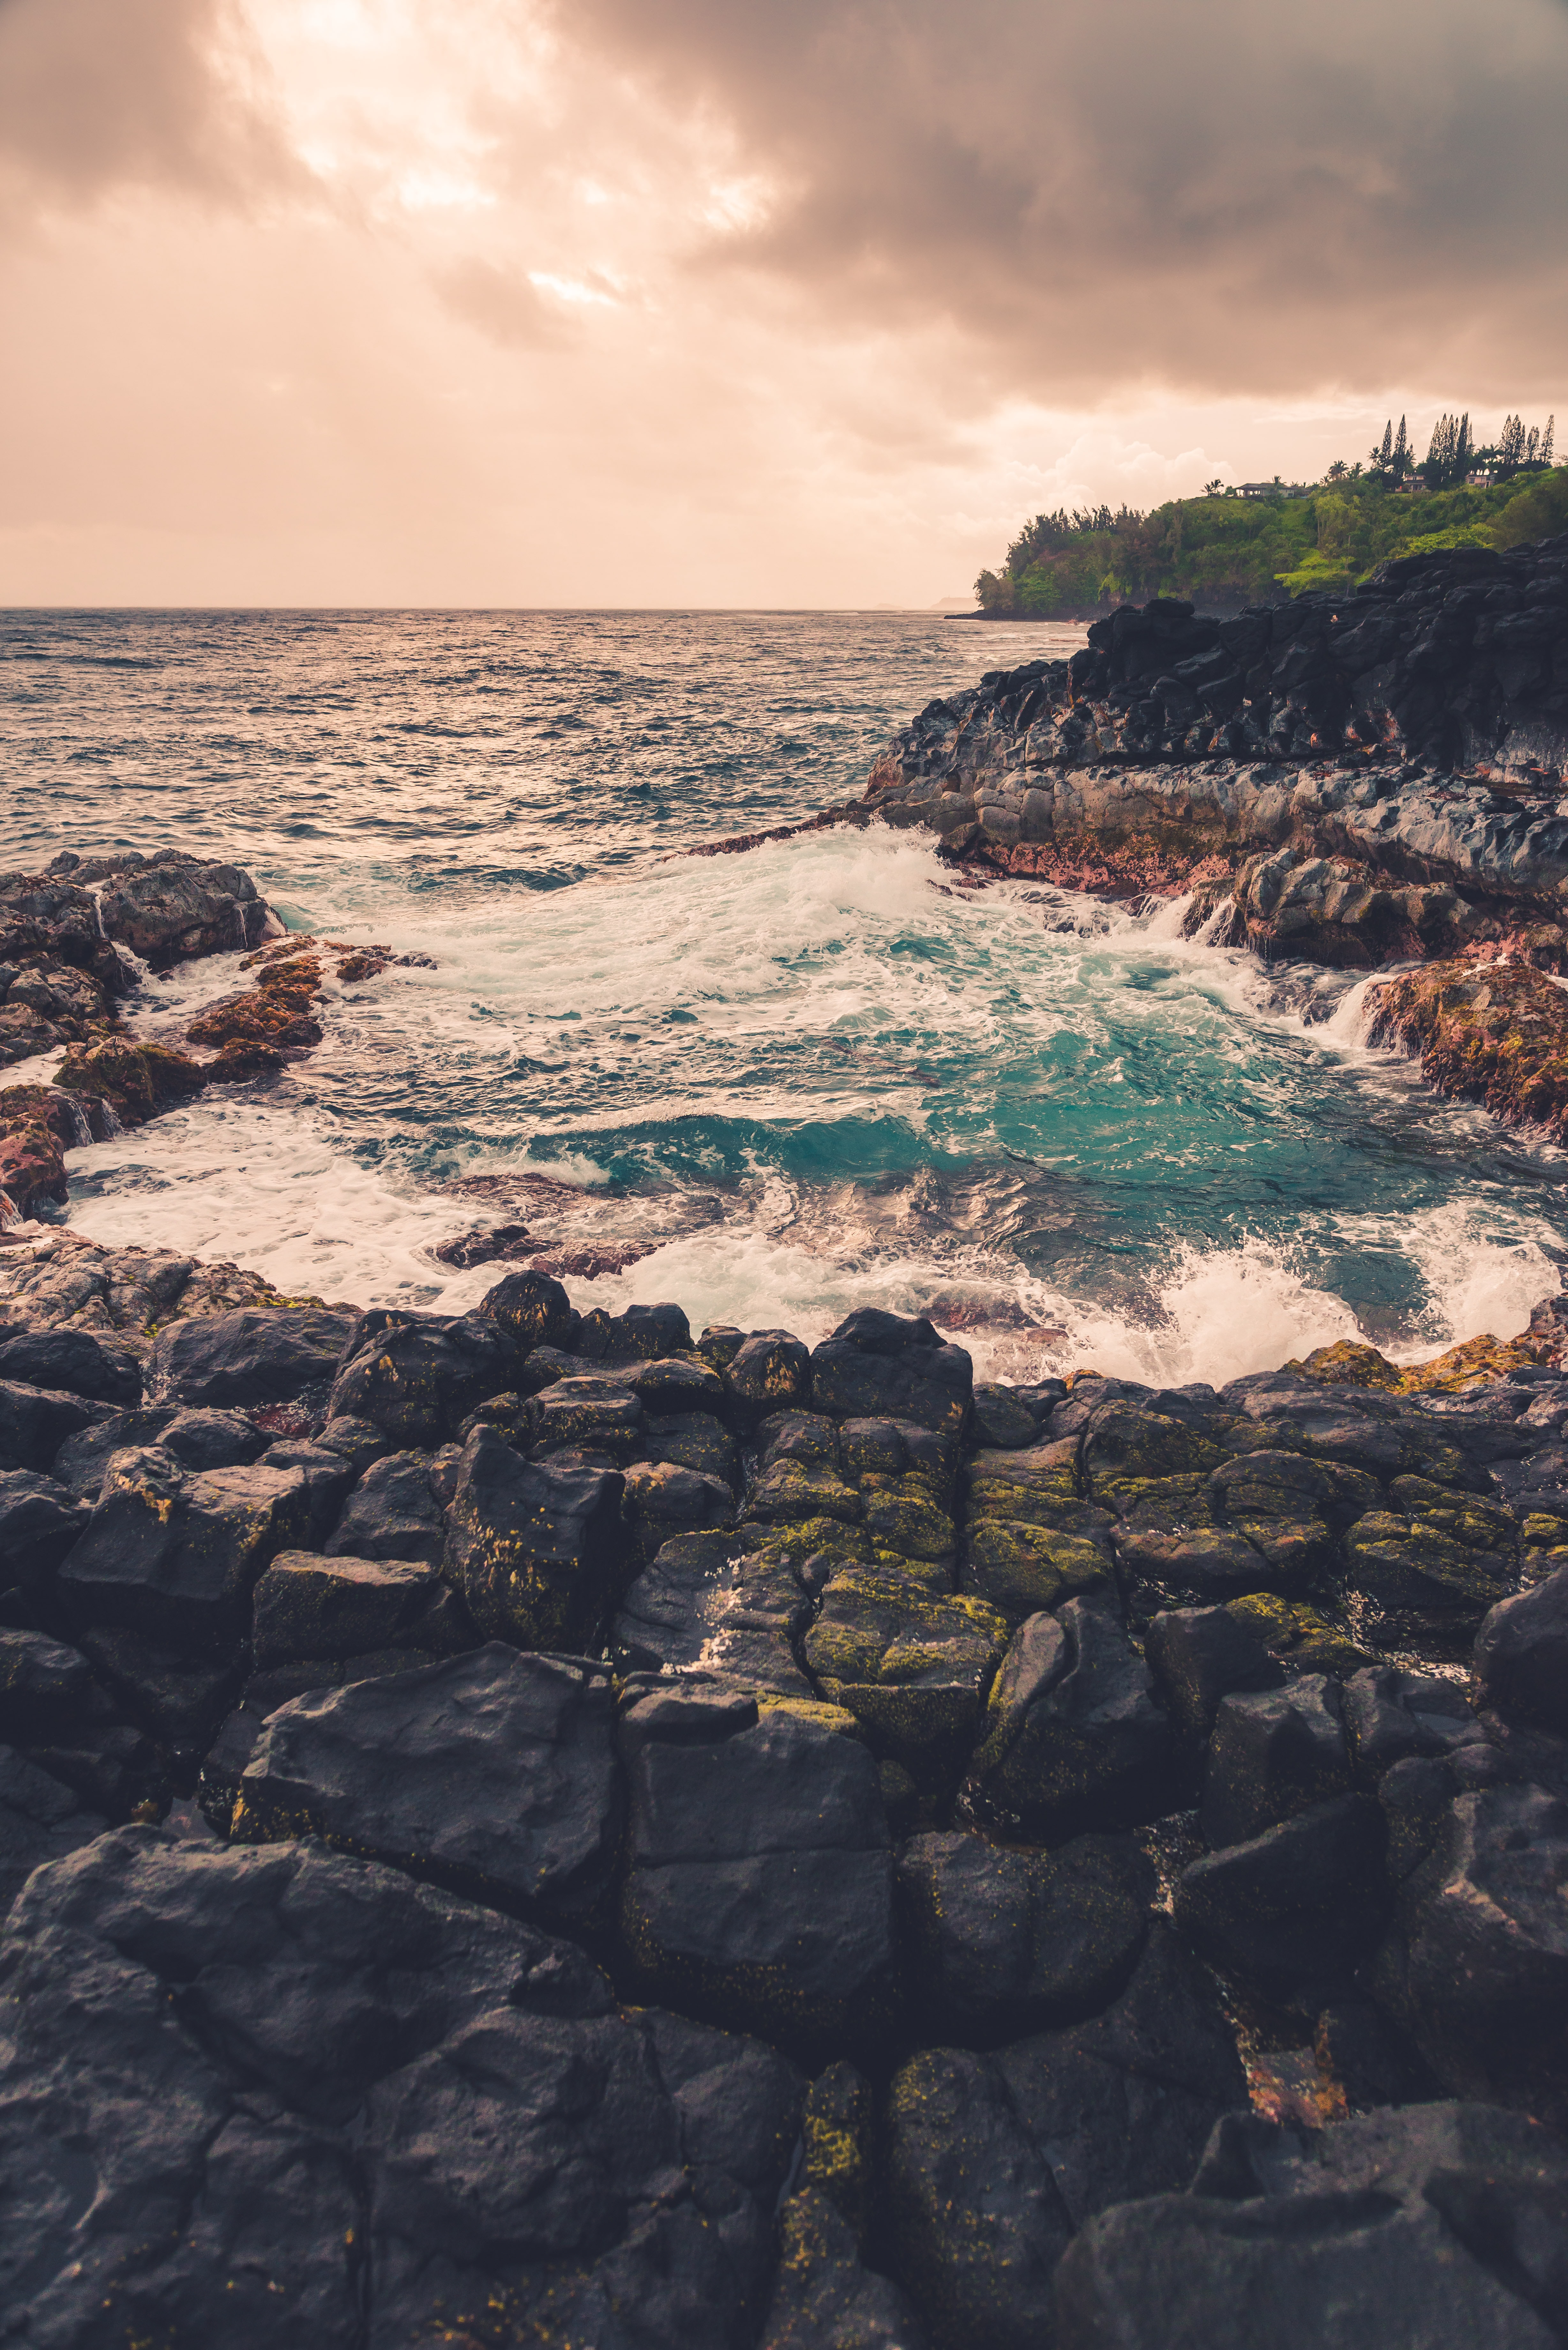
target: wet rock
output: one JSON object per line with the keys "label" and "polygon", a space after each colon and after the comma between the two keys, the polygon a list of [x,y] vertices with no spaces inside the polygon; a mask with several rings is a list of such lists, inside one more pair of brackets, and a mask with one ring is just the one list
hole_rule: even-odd
{"label": "wet rock", "polygon": [[35,1594],[47,1586],[88,1523],[88,1507],[75,1499],[67,1487],[25,1470],[0,1471],[0,1588],[16,1587]]}
{"label": "wet rock", "polygon": [[1282,1578],[1274,1566],[1245,1534],[1223,1522],[1214,1492],[1206,1478],[1190,1476],[1148,1480],[1129,1494],[1112,1535],[1117,1561],[1126,1571],[1165,1587],[1221,1598],[1262,1588]]}
{"label": "wet rock", "polygon": [[1111,1513],[1080,1500],[1075,1482],[1076,1440],[1069,1439],[1049,1445],[1013,1452],[979,1451],[968,1471],[963,1583],[1016,1624],[1079,1593],[1112,1585]]}
{"label": "wet rock", "polygon": [[1345,1991],[1356,1962],[1369,1951],[1386,1919],[1387,1902],[1384,1867],[1386,1835],[1383,1814],[1374,1798],[1347,1793],[1323,1803],[1247,1841],[1230,1846],[1192,1864],[1180,1875],[1173,1911],[1179,1927],[1210,1960],[1282,2008],[1312,2016]]}
{"label": "wet rock", "polygon": [[1568,1005],[1551,978],[1521,959],[1479,964],[1462,959],[1434,962],[1380,983],[1376,990],[1370,1042],[1399,1045],[1419,1056],[1423,1079],[1444,1094],[1475,1099],[1506,1122],[1536,1124],[1556,1138],[1563,1132],[1568,1102],[1562,1068],[1568,1042]]}
{"label": "wet rock", "polygon": [[1545,2350],[1559,2335],[1562,2212],[1568,2202],[1568,2151],[1546,2129],[1482,2106],[1449,2104],[1370,2114],[1314,2133],[1247,2118],[1221,2123],[1190,2192],[1129,2203],[1094,2220],[1064,2257],[1057,2275],[1056,2340],[1060,2350],[1083,2350],[1113,2341],[1129,2350],[1251,2350],[1264,2341],[1283,2350],[1314,2350],[1332,2338],[1387,2345],[1390,2350],[1466,2350],[1480,2341],[1515,2350]]}
{"label": "wet rock", "polygon": [[1254,1629],[1223,1607],[1161,1611],[1154,1617],[1145,1638],[1145,1653],[1175,1729],[1189,1749],[1207,1743],[1221,1700],[1233,1692],[1277,1687],[1283,1677],[1280,1667]]}
{"label": "wet rock", "polygon": [[569,1348],[576,1339],[580,1321],[560,1283],[544,1274],[523,1270],[507,1275],[485,1294],[477,1310],[481,1317],[496,1324],[513,1355],[521,1360],[537,1347]]}
{"label": "wet rock", "polygon": [[1391,1668],[1364,1668],[1345,1684],[1344,1714],[1353,1767],[1358,1784],[1373,1788],[1389,1768],[1407,1757],[1442,1754],[1482,1740],[1485,1732],[1460,1690],[1450,1682]]}
{"label": "wet rock", "polygon": [[635,1362],[617,1375],[637,1399],[647,1415],[704,1413],[722,1417],[727,1406],[722,1378],[706,1364],[680,1357],[658,1357]]}
{"label": "wet rock", "polygon": [[1011,1388],[989,1383],[975,1387],[973,1398],[973,1429],[980,1444],[989,1449],[1015,1450],[1034,1448],[1038,1440],[1038,1420]]}
{"label": "wet rock", "polygon": [[1475,1646],[1476,1670],[1490,1702],[1556,1733],[1568,1735],[1568,1567],[1564,1565],[1528,1590],[1499,1603],[1484,1617]]}
{"label": "wet rock", "polygon": [[956,1532],[952,1519],[940,1503],[940,1480],[929,1471],[918,1469],[898,1474],[864,1471],[857,1479],[865,1527],[874,1553],[887,1553],[907,1561],[943,1567],[948,1581],[956,1550]]}
{"label": "wet rock", "polygon": [[[1460,1794],[1444,1808],[1432,1853],[1403,1881],[1395,1929],[1380,1953],[1371,1987],[1450,2091],[1522,2108],[1562,2126],[1568,2111],[1568,1801],[1528,1783]],[[1407,1776],[1422,1766],[1407,1762],[1399,1772]]]}
{"label": "wet rock", "polygon": [[739,1492],[742,1482],[741,1453],[735,1440],[718,1419],[705,1409],[649,1417],[645,1423],[645,1441],[649,1460],[666,1462],[723,1480],[732,1494]]}
{"label": "wet rock", "polygon": [[854,2231],[826,2195],[809,2187],[784,2202],[779,2217],[780,2262],[761,2337],[762,2350],[924,2350],[927,2336],[908,2300],[891,2280],[863,2265]]}
{"label": "wet rock", "polygon": [[56,1072],[55,1082],[59,1089],[78,1095],[88,1102],[107,1101],[123,1128],[135,1128],[200,1094],[208,1082],[206,1072],[185,1054],[154,1044],[134,1044],[120,1035],[93,1046],[72,1048]]}
{"label": "wet rock", "polygon": [[[443,2328],[476,2334],[501,2303],[516,2329],[538,2335],[562,2321],[572,2339],[611,2340],[615,2309],[634,2309],[649,2339],[729,2350],[759,2319],[771,2253],[768,2225],[796,2129],[801,2082],[773,2052],[670,2018],[611,2012],[603,1981],[570,1949],[379,1869],[317,1851],[195,1852],[142,1829],[99,1846],[106,1864],[73,1877],[61,1867],[34,1881],[7,1941],[5,1991],[16,2042],[5,2100],[10,2310],[66,2340],[102,2328],[265,2350],[283,2324],[322,2350],[422,2339]],[[73,2205],[69,2154],[87,2159],[105,2192]],[[158,2086],[128,2106],[126,2077]]]}
{"label": "wet rock", "polygon": [[612,1362],[639,1361],[653,1363],[691,1349],[691,1336],[687,1316],[679,1305],[669,1301],[649,1305],[634,1305],[608,1319],[604,1358]]}
{"label": "wet rock", "polygon": [[1479,1552],[1417,1518],[1376,1511],[1362,1518],[1351,1529],[1345,1543],[1351,1585],[1371,1601],[1397,1636],[1449,1646],[1468,1639],[1489,1609],[1509,1596],[1513,1586],[1512,1562],[1499,1554]]}
{"label": "wet rock", "polygon": [[1365,1509],[1379,1500],[1376,1484],[1361,1471],[1290,1452],[1262,1451],[1241,1455],[1216,1470],[1210,1482],[1229,1523],[1250,1542],[1269,1566],[1268,1587],[1291,1592],[1334,1559],[1334,1526],[1354,1513],[1356,1502]]}
{"label": "wet rock", "polygon": [[978,1795],[998,1812],[1044,1835],[1063,1835],[1083,1828],[1124,1826],[1160,1815],[1175,1800],[1169,1720],[1154,1700],[1150,1674],[1114,1617],[1087,1600],[1071,1600],[1055,1615],[1032,1616],[1015,1634],[991,1693],[984,1739],[974,1756],[973,1781]]}
{"label": "wet rock", "polygon": [[742,1425],[751,1426],[774,1413],[805,1406],[810,1402],[811,1380],[808,1352],[804,1344],[787,1332],[772,1330],[751,1334],[731,1357],[722,1372],[723,1384]]}
{"label": "wet rock", "polygon": [[474,1406],[508,1388],[515,1356],[494,1319],[474,1315],[441,1322],[388,1316],[382,1328],[367,1333],[358,1349],[348,1353],[333,1381],[327,1416],[368,1420],[403,1447],[432,1447],[447,1440]]}
{"label": "wet rock", "polygon": [[1440,2087],[1407,2040],[1368,1999],[1348,1998],[1323,2011],[1314,2025],[1314,2054],[1320,2076],[1339,2085],[1351,2113],[1436,2098]]}
{"label": "wet rock", "polygon": [[524,1656],[493,1642],[464,1657],[298,1697],[271,1714],[241,1779],[231,1832],[238,1842],[262,1842],[307,1833],[369,1857],[381,1858],[475,1899],[514,1912],[578,1918],[604,1897],[618,1841],[623,1803],[612,1735],[612,1700],[607,1672],[556,1658]]}
{"label": "wet rock", "polygon": [[758,1700],[724,1682],[687,1679],[673,1684],[631,1681],[623,1702],[621,1737],[630,1797],[628,1866],[619,1908],[622,1939],[637,1974],[649,1990],[721,2021],[747,2022],[794,2046],[815,2049],[880,2029],[889,1996],[895,1952],[891,1856],[875,1762],[864,1746],[784,1703],[759,1712]]}
{"label": "wet rock", "polygon": [[805,1411],[787,1411],[770,1414],[754,1430],[760,1469],[764,1475],[784,1461],[793,1461],[804,1467],[842,1472],[837,1424],[822,1414]]}
{"label": "wet rock", "polygon": [[816,1409],[837,1420],[877,1418],[905,1420],[955,1438],[966,1424],[972,1390],[972,1365],[963,1349],[946,1345],[932,1325],[870,1308],[850,1315],[811,1357],[812,1400]]}
{"label": "wet rock", "polygon": [[1202,1832],[1212,1851],[1236,1845],[1350,1788],[1352,1773],[1339,1689],[1322,1675],[1296,1679],[1284,1688],[1253,1694],[1228,1695],[1220,1703],[1208,1752],[1199,1814]]}
{"label": "wet rock", "polygon": [[464,1447],[448,1529],[443,1567],[488,1638],[581,1652],[590,1648],[618,1594],[625,1560],[620,1475],[607,1470],[559,1468],[519,1460],[496,1431],[483,1425],[473,1431]]}
{"label": "wet rock", "polygon": [[865,2236],[870,2220],[875,2175],[875,2097],[870,2082],[850,2063],[842,2059],[828,2067],[811,2083],[805,2100],[801,2131],[803,2179],[806,2188],[823,2194],[852,2229],[857,2242]]}
{"label": "wet rock", "polygon": [[929,2029],[942,2039],[977,2040],[981,2043],[1096,2012],[1107,2004],[1128,1975],[1146,1938],[1156,1888],[1153,1866],[1129,1838],[1087,1835],[1050,1853],[992,1846],[971,1833],[939,1831],[912,1837],[897,1862],[899,1907],[911,1995],[926,2016]]}
{"label": "wet rock", "polygon": [[338,1453],[358,1479],[368,1468],[395,1449],[388,1437],[370,1423],[344,1415],[327,1419],[317,1440],[322,1449]]}
{"label": "wet rock", "polygon": [[671,1463],[639,1463],[628,1470],[624,1480],[623,1506],[634,1545],[645,1561],[651,1563],[666,1542],[680,1534],[698,1534],[728,1526],[734,1515],[734,1498],[730,1487],[718,1478]]}
{"label": "wet rock", "polygon": [[254,1408],[292,1400],[309,1387],[330,1378],[341,1347],[353,1326],[353,1315],[322,1307],[244,1310],[177,1321],[159,1333],[148,1369],[151,1398],[204,1409]]}
{"label": "wet rock", "polygon": [[641,1456],[645,1448],[645,1423],[641,1405],[622,1385],[600,1375],[561,1378],[529,1401],[525,1408],[523,1425],[525,1440],[536,1457],[567,1448],[604,1456],[605,1462],[623,1465]]}
{"label": "wet rock", "polygon": [[622,1674],[706,1669],[742,1686],[809,1699],[815,1691],[796,1660],[793,1643],[810,1616],[810,1601],[792,1566],[770,1549],[749,1549],[734,1534],[711,1533],[682,1535],[666,1543],[630,1586],[610,1630],[609,1654]]}
{"label": "wet rock", "polygon": [[298,1545],[308,1531],[311,1511],[306,1480],[295,1471],[252,1466],[186,1475],[171,1455],[153,1447],[114,1455],[87,1529],[60,1570],[57,1584],[63,1601],[83,1623],[124,1625],[190,1655],[224,1649],[243,1636],[253,1584],[279,1550]]}
{"label": "wet rock", "polygon": [[430,1455],[418,1451],[401,1451],[384,1456],[369,1467],[348,1500],[324,1548],[329,1555],[436,1564],[441,1559],[446,1537],[445,1519],[430,1485]]}
{"label": "wet rock", "polygon": [[33,1870],[64,1858],[103,1833],[109,1822],[81,1806],[71,1788],[4,1745],[0,1745],[0,1918],[7,1912]]}
{"label": "wet rock", "polygon": [[747,1515],[763,1522],[780,1524],[802,1523],[823,1516],[856,1523],[864,1517],[864,1503],[857,1487],[847,1482],[832,1468],[787,1455],[774,1460],[753,1483],[747,1497]]}
{"label": "wet rock", "polygon": [[1106,2013],[1087,2023],[1017,2042],[992,2055],[937,2048],[919,2053],[896,2074],[889,2097],[887,2230],[896,2274],[940,2341],[961,2350],[1033,2350],[1052,2337],[1054,2271],[1075,2230],[1128,2198],[1186,2187],[1218,2118],[1246,2103],[1245,2082],[1212,1985],[1167,1927],[1157,1927],[1127,1989]]}
{"label": "wet rock", "polygon": [[924,1772],[957,1767],[971,1743],[991,1681],[1006,1647],[1009,1628],[1000,1614],[971,1596],[934,1594],[899,1575],[850,1568],[834,1575],[822,1592],[819,1609],[804,1642],[805,1659],[827,1700],[856,1714],[882,1750],[921,1776]]}
{"label": "wet rock", "polygon": [[323,1542],[338,1520],[340,1511],[353,1483],[353,1471],[337,1451],[306,1441],[286,1441],[270,1446],[259,1460],[262,1467],[299,1476],[305,1484],[308,1513],[306,1539],[312,1545]]}
{"label": "wet rock", "polygon": [[191,1471],[248,1465],[271,1450],[268,1435],[250,1418],[238,1410],[187,1409],[166,1404],[104,1413],[91,1424],[66,1439],[56,1456],[52,1474],[81,1499],[98,1500],[107,1468],[115,1452],[154,1446],[169,1452],[182,1467]]}
{"label": "wet rock", "polygon": [[0,1471],[21,1469],[47,1475],[66,1439],[110,1417],[109,1409],[62,1392],[37,1388],[16,1381],[0,1380]]}
{"label": "wet rock", "polygon": [[141,1391],[140,1369],[134,1357],[120,1348],[109,1346],[84,1331],[39,1328],[0,1328],[0,1379],[18,1381],[26,1385],[78,1395],[93,1401],[122,1405],[135,1403]]}
{"label": "wet rock", "polygon": [[1158,1411],[1139,1409],[1114,1400],[1094,1414],[1083,1450],[1083,1471],[1089,1491],[1100,1503],[1127,1503],[1146,1482],[1178,1476],[1204,1474],[1217,1466],[1223,1457],[1214,1435]]}
{"label": "wet rock", "polygon": [[254,945],[263,937],[268,910],[250,875],[238,866],[192,858],[166,849],[135,868],[123,868],[108,881],[98,899],[103,935],[130,948],[158,970],[181,961]]}
{"label": "wet rock", "polygon": [[254,1592],[254,1645],[256,1665],[263,1669],[292,1659],[343,1658],[397,1644],[425,1612],[442,1587],[434,1565],[287,1551],[276,1557],[260,1578]]}

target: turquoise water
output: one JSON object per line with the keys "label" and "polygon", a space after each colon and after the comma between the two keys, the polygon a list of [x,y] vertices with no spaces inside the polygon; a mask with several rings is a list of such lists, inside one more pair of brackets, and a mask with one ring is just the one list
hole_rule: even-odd
{"label": "turquoise water", "polygon": [[[1562,1159],[1426,1094],[1404,1062],[1360,1045],[1358,987],[1180,940],[1179,909],[1136,916],[1030,884],[961,889],[920,835],[816,833],[742,856],[685,858],[690,846],[795,820],[860,789],[878,743],[917,708],[997,665],[1072,647],[1077,631],[963,626],[918,615],[10,614],[1,629],[5,863],[119,845],[238,856],[292,923],[434,955],[438,970],[398,972],[330,1003],[323,1049],[274,1083],[220,1095],[73,1160],[72,1221],[86,1232],[237,1258],[288,1286],[360,1301],[471,1302],[495,1274],[441,1263],[433,1249],[485,1222],[522,1223],[582,1305],[676,1296],[693,1316],[822,1332],[859,1302],[931,1307],[1004,1377],[1084,1362],[1162,1378],[1223,1378],[1334,1337],[1365,1335],[1406,1354],[1522,1322],[1568,1253]],[[225,958],[149,988],[136,1018],[155,1033],[236,979]]]}

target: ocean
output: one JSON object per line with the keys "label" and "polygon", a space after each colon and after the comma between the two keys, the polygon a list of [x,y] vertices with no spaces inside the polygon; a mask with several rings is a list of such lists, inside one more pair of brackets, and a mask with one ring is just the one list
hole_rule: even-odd
{"label": "ocean", "polygon": [[[817,831],[741,855],[687,857],[701,844],[797,821],[859,791],[880,743],[923,704],[1012,662],[1073,650],[1080,629],[961,624],[914,613],[12,612],[0,619],[0,863],[35,868],[60,850],[177,847],[245,863],[289,926],[434,959],[329,996],[322,1048],[274,1080],[209,1095],[143,1129],[72,1155],[69,1222],[90,1236],[237,1260],[292,1294],[462,1311],[506,1268],[441,1258],[478,1228],[511,1225],[519,1259],[556,1265],[580,1307],[677,1299],[692,1319],[822,1335],[860,1304],[930,1312],[972,1349],[980,1375],[1022,1379],[1085,1366],[1153,1381],[1220,1380],[1345,1336],[1409,1359],[1483,1330],[1514,1333],[1568,1263],[1563,1154],[1428,1093],[1407,1061],[1364,1045],[1364,983],[1182,940],[1180,904],[1116,910],[1030,881],[962,887],[923,834]],[[148,983],[130,1016],[153,1035],[241,983],[228,956]]]}

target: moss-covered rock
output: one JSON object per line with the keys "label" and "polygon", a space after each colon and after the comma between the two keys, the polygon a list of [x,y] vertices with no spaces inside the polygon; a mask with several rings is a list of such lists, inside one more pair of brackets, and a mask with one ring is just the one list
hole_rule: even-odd
{"label": "moss-covered rock", "polygon": [[202,1091],[207,1082],[205,1072],[188,1055],[155,1044],[137,1045],[117,1039],[83,1050],[70,1051],[56,1074],[55,1084],[67,1090],[108,1100],[123,1126],[137,1126]]}
{"label": "moss-covered rock", "polygon": [[864,1722],[880,1749],[905,1762],[919,1777],[958,1762],[970,1745],[991,1680],[1007,1643],[1007,1626],[1002,1615],[970,1596],[937,1596],[901,1577],[853,1568],[834,1576],[823,1593],[819,1615],[804,1639],[805,1659],[826,1696]]}
{"label": "moss-covered rock", "polygon": [[765,1522],[797,1524],[824,1518],[845,1523],[857,1523],[865,1516],[861,1496],[831,1468],[787,1457],[776,1460],[754,1482],[747,1500],[747,1515]]}
{"label": "moss-covered rock", "polygon": [[1088,1491],[1098,1503],[1125,1503],[1153,1480],[1201,1473],[1216,1468],[1226,1457],[1219,1441],[1167,1415],[1115,1404],[1097,1414],[1085,1442],[1081,1469]]}
{"label": "moss-covered rock", "polygon": [[966,1547],[965,1585],[1015,1627],[1031,1615],[1052,1608],[1077,1593],[1113,1584],[1112,1562],[1104,1536],[1103,1513],[1079,1509],[1073,1513],[1082,1522],[1075,1528],[985,1520],[971,1529]]}

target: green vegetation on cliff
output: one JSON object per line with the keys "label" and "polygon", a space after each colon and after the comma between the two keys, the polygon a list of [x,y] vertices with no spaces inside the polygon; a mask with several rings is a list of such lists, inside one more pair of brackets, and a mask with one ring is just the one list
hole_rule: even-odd
{"label": "green vegetation on cliff", "polygon": [[1190,599],[1202,610],[1223,612],[1315,589],[1344,590],[1392,556],[1471,545],[1502,548],[1568,531],[1568,465],[1522,472],[1483,484],[1411,495],[1383,474],[1341,465],[1308,492],[1289,492],[1282,484],[1258,496],[1211,490],[1199,497],[1171,502],[1147,515],[1108,508],[1038,516],[1019,534],[1000,573],[983,570],[976,583],[977,600],[999,618],[1090,618],[1123,603],[1168,594]]}

